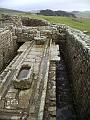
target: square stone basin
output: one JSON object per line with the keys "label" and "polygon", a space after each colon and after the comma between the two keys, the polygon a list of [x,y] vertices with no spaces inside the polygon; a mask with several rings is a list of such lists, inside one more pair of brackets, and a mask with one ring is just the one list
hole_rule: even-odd
{"label": "square stone basin", "polygon": [[30,67],[22,67],[19,72],[18,77],[17,75],[17,79],[22,80],[26,79],[28,76],[30,69]]}
{"label": "square stone basin", "polygon": [[20,69],[18,70],[16,75],[13,81],[14,88],[17,89],[23,90],[28,89],[30,89],[33,77],[32,79],[33,76],[32,73],[33,75],[32,71],[32,67],[27,65],[22,65]]}

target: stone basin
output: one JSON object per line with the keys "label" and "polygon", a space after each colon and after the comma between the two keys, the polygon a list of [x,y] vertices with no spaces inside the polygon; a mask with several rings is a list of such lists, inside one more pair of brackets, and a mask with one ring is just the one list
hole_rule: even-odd
{"label": "stone basin", "polygon": [[16,76],[13,81],[14,88],[17,89],[23,90],[28,89],[30,89],[32,81],[32,70],[30,66],[22,66],[18,71]]}
{"label": "stone basin", "polygon": [[23,67],[20,71],[17,77],[17,79],[21,80],[25,80],[23,79],[27,78],[27,76],[29,72],[30,68],[28,67]]}

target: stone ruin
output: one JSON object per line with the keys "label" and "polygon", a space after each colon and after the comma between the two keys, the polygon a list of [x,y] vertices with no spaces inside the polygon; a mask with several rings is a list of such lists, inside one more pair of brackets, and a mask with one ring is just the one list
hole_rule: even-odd
{"label": "stone ruin", "polygon": [[90,37],[78,30],[72,28],[68,26],[60,24],[60,25],[55,24],[51,24],[46,21],[42,20],[31,19],[26,17],[21,18],[16,16],[2,15],[0,22],[0,81],[0,120],[59,120],[90,120]]}

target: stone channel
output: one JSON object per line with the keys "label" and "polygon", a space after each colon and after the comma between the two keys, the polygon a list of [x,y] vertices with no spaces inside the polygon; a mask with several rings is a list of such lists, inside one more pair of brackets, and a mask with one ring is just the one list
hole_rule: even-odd
{"label": "stone channel", "polygon": [[60,61],[56,63],[56,102],[57,110],[56,119],[59,120],[77,120],[76,115],[75,109],[73,103],[72,92],[69,79],[68,76],[66,68],[65,63],[62,57],[61,56],[61,60]]}

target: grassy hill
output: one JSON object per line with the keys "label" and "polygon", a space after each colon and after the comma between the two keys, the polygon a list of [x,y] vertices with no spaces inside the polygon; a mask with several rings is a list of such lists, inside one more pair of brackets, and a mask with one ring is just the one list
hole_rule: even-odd
{"label": "grassy hill", "polygon": [[21,14],[25,14],[26,12],[15,10],[3,8],[0,8],[0,15],[3,13],[4,14],[17,15]]}
{"label": "grassy hill", "polygon": [[37,14],[39,15],[52,16],[61,16],[72,17],[76,17],[73,13],[65,11],[59,10],[55,11],[48,9],[44,10],[39,10],[41,11]]}

